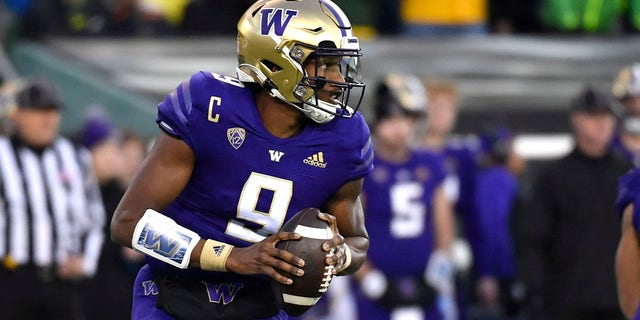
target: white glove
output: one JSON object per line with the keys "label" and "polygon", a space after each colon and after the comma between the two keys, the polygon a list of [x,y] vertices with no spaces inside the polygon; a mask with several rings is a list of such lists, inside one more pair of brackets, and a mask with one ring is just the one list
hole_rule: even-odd
{"label": "white glove", "polygon": [[458,318],[458,312],[455,300],[455,286],[454,279],[455,267],[449,256],[445,251],[437,250],[430,256],[424,276],[427,283],[437,290],[438,294],[436,304],[438,309],[444,317],[445,320],[454,320]]}
{"label": "white glove", "polygon": [[449,256],[445,251],[437,250],[431,254],[427,266],[424,276],[427,283],[437,290],[439,294],[453,293],[455,289],[453,279],[455,268]]}
{"label": "white glove", "polygon": [[376,300],[382,297],[387,289],[387,282],[386,278],[383,273],[378,270],[373,269],[365,275],[361,282],[361,288],[364,294],[369,298],[373,300]]}

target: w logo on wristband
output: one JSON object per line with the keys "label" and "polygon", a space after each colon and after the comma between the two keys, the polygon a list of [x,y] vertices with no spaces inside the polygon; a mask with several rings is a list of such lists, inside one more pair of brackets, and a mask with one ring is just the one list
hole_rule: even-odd
{"label": "w logo on wristband", "polygon": [[191,240],[191,238],[178,232],[168,233],[161,230],[154,229],[150,224],[146,224],[137,242],[145,248],[151,250],[155,253],[168,258],[179,263],[183,260],[187,247]]}

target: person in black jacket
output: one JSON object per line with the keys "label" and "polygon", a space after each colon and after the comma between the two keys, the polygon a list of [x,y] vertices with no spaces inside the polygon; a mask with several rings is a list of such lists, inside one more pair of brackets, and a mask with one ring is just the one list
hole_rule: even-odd
{"label": "person in black jacket", "polygon": [[536,177],[530,210],[520,217],[517,228],[521,246],[519,252],[521,274],[532,297],[532,302],[542,314],[534,314],[532,319],[599,319],[624,319],[618,308],[613,264],[620,229],[617,219],[612,213],[616,194],[617,178],[630,169],[630,164],[612,151],[610,144],[615,128],[615,103],[607,95],[587,86],[572,100],[570,118],[576,146],[569,154],[551,164]]}

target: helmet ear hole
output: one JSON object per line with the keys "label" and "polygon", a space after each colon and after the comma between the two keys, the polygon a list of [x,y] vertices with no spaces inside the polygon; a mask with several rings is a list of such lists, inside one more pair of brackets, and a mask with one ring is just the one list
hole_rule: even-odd
{"label": "helmet ear hole", "polygon": [[323,41],[321,41],[318,46],[320,48],[326,48],[333,49],[337,48],[337,47],[333,41],[325,40]]}

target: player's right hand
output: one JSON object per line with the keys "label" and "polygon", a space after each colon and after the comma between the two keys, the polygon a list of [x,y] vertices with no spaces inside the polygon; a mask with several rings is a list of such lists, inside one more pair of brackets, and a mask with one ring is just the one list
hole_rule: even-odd
{"label": "player's right hand", "polygon": [[[276,243],[287,240],[296,240],[302,238],[299,234],[291,232],[279,232],[268,237],[263,240],[248,247],[234,247],[229,256],[226,262],[226,267],[227,271],[233,272],[244,275],[261,274],[265,274],[277,281],[283,284],[292,284],[293,280],[285,276],[285,274],[289,274],[301,276],[305,272],[301,269],[304,265],[304,260],[296,256],[285,250],[276,248]],[[283,271],[284,275],[277,271]]]}

